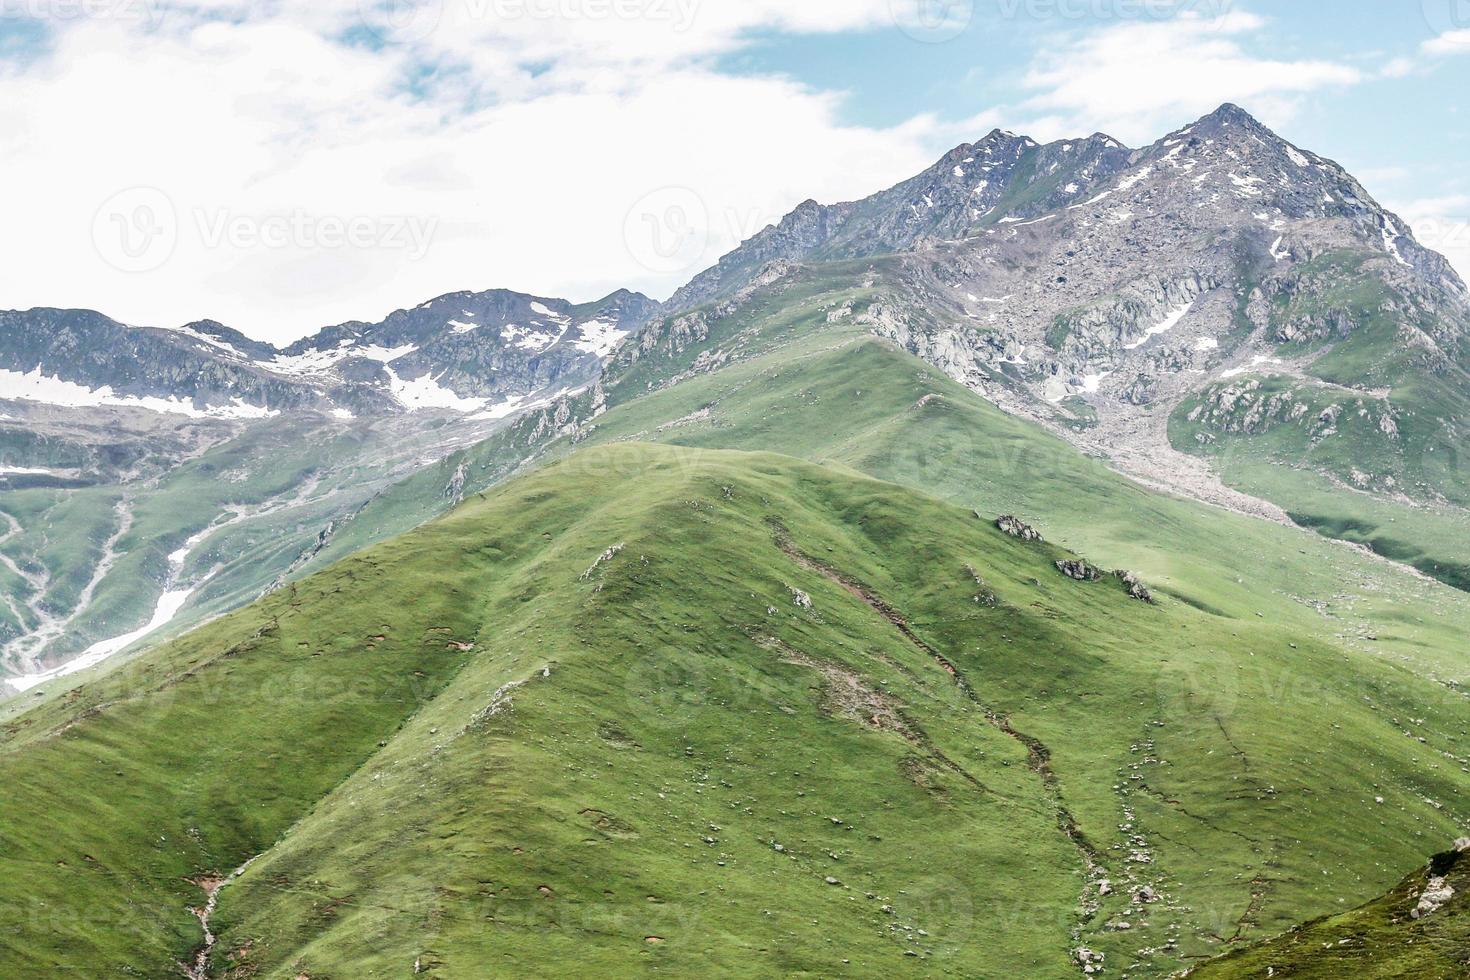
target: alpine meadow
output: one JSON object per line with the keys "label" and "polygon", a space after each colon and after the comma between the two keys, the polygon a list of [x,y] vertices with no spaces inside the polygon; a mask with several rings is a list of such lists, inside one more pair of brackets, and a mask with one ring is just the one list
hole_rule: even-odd
{"label": "alpine meadow", "polygon": [[[139,173],[163,197],[81,231],[123,237],[116,279],[66,267],[79,296],[117,296],[114,315],[62,305],[0,311],[0,976],[345,980],[372,977],[866,977],[1450,980],[1470,976],[1470,308],[1460,238],[1380,202],[1368,185],[1420,179],[1443,211],[1465,198],[1463,98],[1440,86],[1448,170],[1414,155],[1415,127],[1439,105],[1378,89],[1448,75],[1470,32],[1425,8],[1431,33],[1383,68],[1408,13],[1163,3],[1136,17],[1106,3],[1075,20],[1022,5],[816,2],[800,11],[719,1],[599,14],[584,3],[476,12],[457,0],[338,11],[334,0],[312,13],[161,5],[147,17],[7,10],[0,22],[0,74],[29,94],[95,82],[89,62],[194,106],[214,186],[315,193],[343,212],[346,255],[390,256],[345,278],[324,223],[305,241],[256,247],[230,222],[206,247],[189,242],[184,191]],[[599,196],[657,157],[657,167],[733,167],[784,214],[709,244],[725,254],[594,265]],[[476,249],[474,216],[492,191],[512,249],[475,258],[481,281],[544,266],[521,287],[453,291],[382,316],[368,290],[408,290],[441,255]],[[614,231],[680,243],[721,205],[683,190]],[[317,165],[399,154],[398,141],[478,141],[491,133],[501,154],[321,171]],[[961,127],[948,107],[882,126],[838,111],[892,112],[920,86],[947,100],[959,65],[977,103]],[[135,320],[184,281],[252,322]],[[910,163],[906,140],[937,163],[849,202],[792,201]],[[256,326],[341,295],[366,317],[309,329]],[[17,299],[47,281],[49,231],[8,267]],[[1401,146],[1363,148],[1350,120],[1402,113]],[[589,99],[586,138],[509,141],[537,119],[547,134]],[[808,191],[825,159],[801,160],[827,126],[845,161]],[[689,94],[649,122],[636,106],[665,82]],[[739,148],[702,135],[725,98]],[[426,236],[408,256],[383,229],[406,223]],[[173,234],[155,268],[126,245]],[[563,146],[590,187],[563,187]],[[117,167],[168,154],[129,143]],[[1063,62],[1016,53],[1043,38]],[[20,188],[11,235],[31,234]],[[1376,162],[1357,177],[1327,152]],[[50,132],[21,107],[15,131]],[[537,252],[548,221],[566,245]],[[1312,149],[1281,133],[1328,134]]]}

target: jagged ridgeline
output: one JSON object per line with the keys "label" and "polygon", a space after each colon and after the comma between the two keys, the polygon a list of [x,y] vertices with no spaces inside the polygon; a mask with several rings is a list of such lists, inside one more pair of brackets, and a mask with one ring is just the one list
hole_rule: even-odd
{"label": "jagged ridgeline", "polygon": [[[1413,738],[1383,736],[1391,717],[1450,727],[1459,697],[1378,659],[1264,620],[1223,617],[1167,597],[1140,603],[1118,578],[1075,579],[1058,566],[1087,560],[1017,527],[868,477],[769,454],[631,445],[586,450],[466,503],[441,520],[349,558],[29,711],[4,729],[0,805],[0,973],[247,977],[701,974],[1065,976],[1091,971],[1160,977],[1256,932],[1277,933],[1364,883],[1417,864],[1423,839],[1454,836],[1452,813],[1416,804],[1399,785],[1377,804],[1367,783],[1410,773],[1413,791],[1440,801],[1462,798],[1466,777]],[[1356,679],[1291,697],[1271,689],[1288,672]]]}

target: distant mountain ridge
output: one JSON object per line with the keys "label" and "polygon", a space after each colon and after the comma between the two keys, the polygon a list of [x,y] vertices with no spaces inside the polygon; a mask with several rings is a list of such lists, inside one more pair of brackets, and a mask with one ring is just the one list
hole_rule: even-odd
{"label": "distant mountain ridge", "polygon": [[466,414],[509,413],[519,406],[593,381],[603,360],[622,339],[638,332],[658,306],[648,297],[622,290],[593,303],[581,304],[501,290],[447,294],[376,323],[354,322],[330,327],[281,349],[212,321],[200,321],[175,329],[127,326],[93,311],[44,309],[0,312],[0,397],[67,407],[141,408],[197,417],[250,419],[281,412],[312,410],[344,416],[434,410]]}

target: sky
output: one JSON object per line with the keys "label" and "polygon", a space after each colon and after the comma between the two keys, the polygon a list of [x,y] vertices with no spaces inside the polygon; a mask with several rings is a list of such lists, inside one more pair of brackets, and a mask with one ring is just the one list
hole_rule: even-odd
{"label": "sky", "polygon": [[450,291],[504,288],[585,302],[626,286],[663,299],[706,265],[807,198],[828,202],[859,198],[919,172],[950,148],[1001,127],[1044,141],[1099,132],[1142,146],[1229,101],[1242,105],[1292,142],[1337,160],[1470,277],[1470,0],[777,0],[112,0],[0,0],[0,220],[0,308],[87,307],[134,325],[177,326],[207,317],[278,344],[346,320],[371,320]]}

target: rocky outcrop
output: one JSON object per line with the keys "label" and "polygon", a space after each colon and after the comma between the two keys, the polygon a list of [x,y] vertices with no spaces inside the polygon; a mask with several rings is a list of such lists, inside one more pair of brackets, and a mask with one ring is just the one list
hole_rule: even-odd
{"label": "rocky outcrop", "polygon": [[1010,515],[1005,515],[996,520],[995,525],[1000,531],[1010,536],[1029,542],[1041,543],[1045,540],[1040,533],[1020,519]]}
{"label": "rocky outcrop", "polygon": [[1118,570],[1114,574],[1123,584],[1127,593],[1131,598],[1152,604],[1154,600],[1152,593],[1139,577],[1127,570]]}
{"label": "rocky outcrop", "polygon": [[463,501],[468,475],[468,466],[466,461],[461,460],[456,469],[449,483],[445,488],[443,495],[452,505],[456,505]]}
{"label": "rocky outcrop", "polygon": [[1085,582],[1096,582],[1102,578],[1102,572],[1081,559],[1074,560],[1061,560],[1056,562],[1056,567],[1063,575],[1075,580]]}

